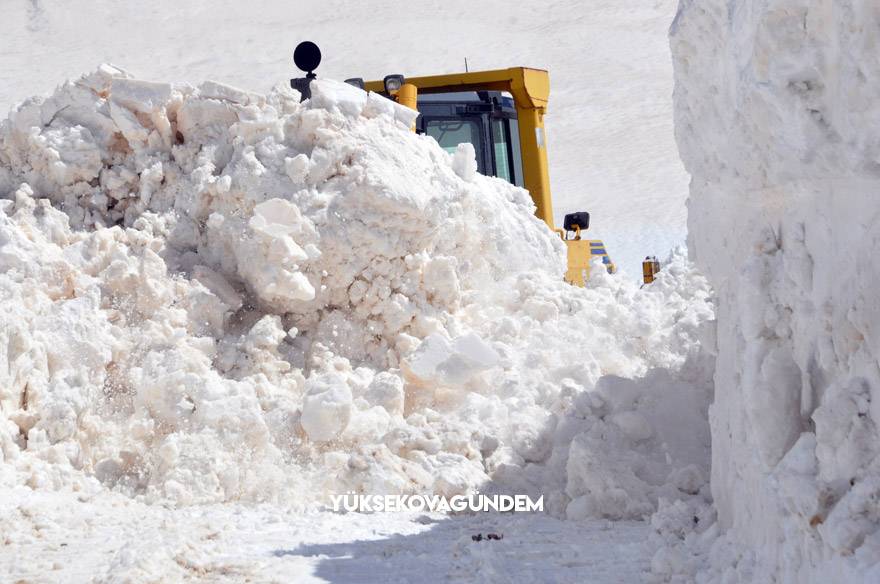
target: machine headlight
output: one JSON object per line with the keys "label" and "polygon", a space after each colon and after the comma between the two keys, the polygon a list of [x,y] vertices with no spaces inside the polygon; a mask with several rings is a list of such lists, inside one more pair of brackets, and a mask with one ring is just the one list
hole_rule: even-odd
{"label": "machine headlight", "polygon": [[358,78],[350,78],[345,80],[345,83],[349,84],[363,90],[365,89],[365,83],[363,78],[356,77]]}
{"label": "machine headlight", "polygon": [[397,92],[400,88],[405,82],[404,76],[399,74],[385,76],[383,80],[384,84],[385,91],[390,95]]}

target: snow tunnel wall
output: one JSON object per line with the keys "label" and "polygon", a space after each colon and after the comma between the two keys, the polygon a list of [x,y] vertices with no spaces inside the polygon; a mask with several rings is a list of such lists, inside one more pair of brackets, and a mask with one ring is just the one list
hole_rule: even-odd
{"label": "snow tunnel wall", "polygon": [[682,0],[670,33],[675,70],[676,133],[682,159],[692,178],[689,206],[689,251],[719,295],[716,395],[710,414],[713,452],[711,485],[721,525],[735,541],[753,550],[758,568],[786,582],[868,581],[878,576],[880,500],[880,369],[880,99],[880,4],[873,0]]}

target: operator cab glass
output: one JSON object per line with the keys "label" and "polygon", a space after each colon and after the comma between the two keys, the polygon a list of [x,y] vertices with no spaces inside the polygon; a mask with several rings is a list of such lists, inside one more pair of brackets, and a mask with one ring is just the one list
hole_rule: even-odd
{"label": "operator cab glass", "polygon": [[470,142],[474,147],[479,173],[498,177],[518,186],[523,187],[522,163],[515,106],[511,97],[495,90],[475,92],[460,92],[437,94],[420,94],[418,104],[420,115],[417,121],[417,130],[434,138],[447,152],[454,153],[460,143]]}
{"label": "operator cab glass", "polygon": [[425,132],[437,141],[443,149],[450,153],[454,153],[460,143],[472,143],[479,156],[481,143],[481,129],[478,123],[472,120],[461,120],[438,118],[425,121]]}

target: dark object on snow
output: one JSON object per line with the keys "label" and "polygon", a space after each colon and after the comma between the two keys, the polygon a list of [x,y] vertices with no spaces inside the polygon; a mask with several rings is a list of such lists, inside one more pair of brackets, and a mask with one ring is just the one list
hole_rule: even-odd
{"label": "dark object on snow", "polygon": [[589,228],[590,216],[589,212],[577,212],[565,215],[563,227],[564,227],[565,231],[574,231],[576,227],[583,231],[587,230]]}
{"label": "dark object on snow", "polygon": [[[503,539],[503,534],[489,533],[486,537],[487,540],[494,540],[498,541]],[[474,535],[470,538],[476,542],[482,541],[484,539],[481,533],[476,534],[478,535]]]}
{"label": "dark object on snow", "polygon": [[302,101],[311,97],[310,86],[310,81],[316,78],[314,71],[321,62],[321,52],[317,45],[310,41],[305,41],[298,44],[293,55],[294,62],[299,69],[306,73],[305,78],[297,78],[289,80],[292,88],[300,92]]}
{"label": "dark object on snow", "polygon": [[298,44],[294,52],[293,58],[295,63],[298,68],[307,73],[307,77],[314,78],[315,76],[313,72],[319,65],[321,61],[321,52],[317,45],[310,41],[305,41]]}

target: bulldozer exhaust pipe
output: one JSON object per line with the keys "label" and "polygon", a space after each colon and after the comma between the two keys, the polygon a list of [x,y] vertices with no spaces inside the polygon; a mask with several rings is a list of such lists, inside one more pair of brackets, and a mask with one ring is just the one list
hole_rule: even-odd
{"label": "bulldozer exhaust pipe", "polygon": [[404,83],[397,92],[396,96],[397,102],[409,108],[417,111],[417,88],[414,84]]}

